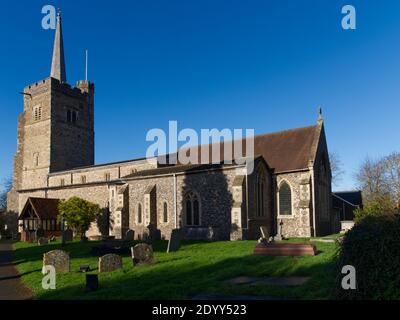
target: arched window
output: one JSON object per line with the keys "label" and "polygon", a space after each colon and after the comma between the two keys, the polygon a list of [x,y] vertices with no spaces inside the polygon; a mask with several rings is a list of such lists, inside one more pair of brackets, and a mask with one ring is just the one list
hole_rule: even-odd
{"label": "arched window", "polygon": [[266,183],[264,171],[261,168],[258,172],[257,177],[256,193],[257,201],[257,216],[262,217],[266,215],[265,204],[265,189]]}
{"label": "arched window", "polygon": [[292,213],[292,194],[291,189],[289,185],[285,180],[280,186],[279,191],[279,215],[291,215]]}
{"label": "arched window", "polygon": [[75,123],[76,123],[77,119],[77,112],[76,111],[72,111],[72,122]]}
{"label": "arched window", "polygon": [[199,226],[200,224],[200,202],[198,196],[194,192],[190,192],[186,194],[185,199],[185,209],[186,225],[191,226]]}
{"label": "arched window", "polygon": [[166,223],[168,222],[168,207],[167,202],[164,202],[163,207],[163,222]]}
{"label": "arched window", "polygon": [[142,206],[140,202],[138,205],[137,214],[137,218],[138,224],[141,224],[143,219],[142,218]]}

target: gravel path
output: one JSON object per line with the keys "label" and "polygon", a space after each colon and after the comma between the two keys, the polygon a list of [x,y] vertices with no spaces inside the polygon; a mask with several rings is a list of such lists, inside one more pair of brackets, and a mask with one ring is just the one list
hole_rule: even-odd
{"label": "gravel path", "polygon": [[12,255],[13,247],[11,242],[1,241],[0,244],[0,300],[24,300],[33,299],[33,295],[30,289],[28,288],[22,283],[21,278],[15,266],[12,262]]}

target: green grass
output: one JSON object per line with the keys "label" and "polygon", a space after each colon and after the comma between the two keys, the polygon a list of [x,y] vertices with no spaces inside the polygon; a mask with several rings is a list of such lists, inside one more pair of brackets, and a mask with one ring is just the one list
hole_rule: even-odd
{"label": "green grass", "polygon": [[[222,242],[184,242],[180,250],[174,253],[166,253],[167,242],[161,241],[153,244],[156,263],[150,266],[133,267],[131,257],[127,255],[123,257],[123,269],[110,273],[99,273],[99,291],[87,293],[84,291],[85,275],[78,271],[81,264],[89,264],[94,273],[97,273],[98,258],[90,255],[90,248],[99,243],[95,242],[82,243],[76,242],[67,244],[63,249],[70,253],[71,261],[71,273],[57,275],[57,290],[43,290],[41,286],[42,275],[41,270],[43,252],[62,248],[58,242],[43,246],[19,242],[15,244],[14,260],[25,284],[34,290],[37,299],[190,299],[194,294],[205,293],[240,294],[263,295],[299,299],[330,299],[335,280],[334,269],[334,257],[337,244],[327,243],[316,243],[318,255],[298,257],[269,257],[252,255],[256,241]],[[224,281],[237,276],[310,276],[311,280],[299,287],[231,285]]]}

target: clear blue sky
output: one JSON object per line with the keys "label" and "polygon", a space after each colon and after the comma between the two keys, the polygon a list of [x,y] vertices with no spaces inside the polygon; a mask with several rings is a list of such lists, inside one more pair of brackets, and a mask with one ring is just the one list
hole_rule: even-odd
{"label": "clear blue sky", "polygon": [[[329,0],[267,0],[257,1],[231,0],[73,1],[15,1],[0,4],[0,99],[1,117],[0,180],[12,174],[12,159],[16,149],[17,117],[22,110],[22,97],[18,93],[24,86],[49,76],[54,31],[41,29],[41,9],[44,4],[52,4],[62,9],[65,47],[68,81],[73,84],[84,77],[84,49],[90,50],[90,65],[89,76],[96,86],[95,109],[96,151],[96,163],[128,159],[144,156],[149,143],[145,141],[146,132],[152,128],[167,128],[169,120],[177,120],[180,128],[254,128],[256,134],[315,124],[317,117],[317,107],[322,104],[329,149],[339,154],[346,170],[345,179],[334,189],[350,189],[354,187],[353,174],[366,154],[375,157],[399,150],[400,138],[400,1],[356,0],[339,1]],[[357,31],[346,31],[341,28],[341,7],[346,4],[353,4],[357,11]]]}

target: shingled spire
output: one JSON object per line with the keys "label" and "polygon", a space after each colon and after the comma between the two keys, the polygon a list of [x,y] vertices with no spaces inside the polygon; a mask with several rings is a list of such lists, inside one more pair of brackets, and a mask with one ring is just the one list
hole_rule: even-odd
{"label": "shingled spire", "polygon": [[60,10],[57,15],[57,19],[55,36],[53,52],[51,70],[51,77],[60,80],[61,84],[67,82],[66,76],[66,72],[64,56],[64,52],[62,32],[61,14]]}

